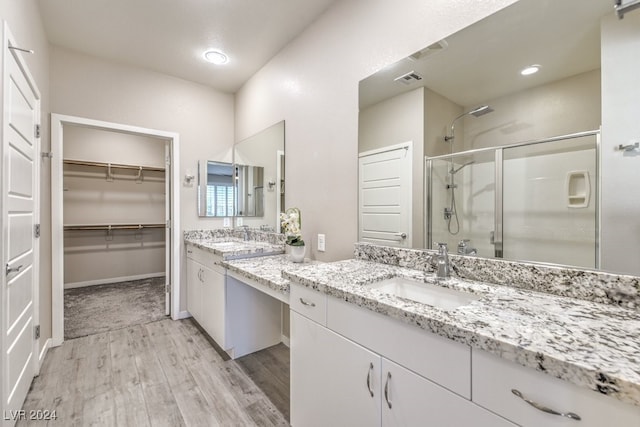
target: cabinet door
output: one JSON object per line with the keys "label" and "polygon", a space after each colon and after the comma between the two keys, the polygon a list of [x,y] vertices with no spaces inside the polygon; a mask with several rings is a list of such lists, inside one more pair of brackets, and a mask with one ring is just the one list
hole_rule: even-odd
{"label": "cabinet door", "polygon": [[291,424],[296,427],[331,426],[380,426],[380,373],[381,361],[379,356],[323,327],[318,324],[291,310]]}
{"label": "cabinet door", "polygon": [[226,350],[228,346],[225,340],[225,310],[226,306],[225,289],[225,274],[207,267],[202,267],[203,288],[202,293],[202,320],[201,325],[205,330],[216,342],[220,347]]}
{"label": "cabinet door", "polygon": [[187,262],[187,309],[192,316],[199,322],[201,322],[202,318],[201,314],[202,300],[201,265],[188,257]]}
{"label": "cabinet door", "polygon": [[382,426],[419,426],[457,427],[461,426],[490,427],[515,426],[515,425],[460,396],[400,366],[388,360],[382,358]]}

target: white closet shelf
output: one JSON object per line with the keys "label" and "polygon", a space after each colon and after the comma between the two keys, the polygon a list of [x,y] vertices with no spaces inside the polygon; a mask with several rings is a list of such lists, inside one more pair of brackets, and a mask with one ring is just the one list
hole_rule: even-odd
{"label": "white closet shelf", "polygon": [[138,170],[146,171],[165,172],[165,168],[159,167],[146,166],[142,166],[123,164],[110,163],[102,162],[97,162],[80,160],[70,159],[63,159],[63,163],[67,165],[78,165],[82,166],[103,167],[115,169],[126,169],[140,171]]}
{"label": "white closet shelf", "polygon": [[141,230],[147,228],[166,228],[166,224],[162,223],[153,223],[149,224],[97,224],[75,225],[64,225],[64,230],[66,231],[101,230],[111,231],[114,230]]}

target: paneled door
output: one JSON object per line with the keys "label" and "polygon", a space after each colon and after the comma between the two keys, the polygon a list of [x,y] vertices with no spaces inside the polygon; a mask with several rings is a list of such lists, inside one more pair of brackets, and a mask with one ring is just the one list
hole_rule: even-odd
{"label": "paneled door", "polygon": [[3,425],[13,425],[38,367],[38,342],[35,331],[38,274],[37,261],[37,244],[34,227],[37,221],[39,127],[40,95],[5,24],[4,32],[3,55],[4,68],[3,77],[2,185],[2,287],[2,307],[0,311],[2,318],[2,395]]}
{"label": "paneled door", "polygon": [[408,142],[403,144],[360,153],[359,158],[359,241],[390,246],[405,247],[411,248],[412,244],[412,195],[411,191],[412,169],[412,143]]}

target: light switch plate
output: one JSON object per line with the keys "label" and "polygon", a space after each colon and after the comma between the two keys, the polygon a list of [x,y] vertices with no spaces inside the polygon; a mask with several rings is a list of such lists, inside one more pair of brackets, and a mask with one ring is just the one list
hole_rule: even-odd
{"label": "light switch plate", "polygon": [[230,227],[231,225],[231,219],[227,217],[226,216],[223,220],[223,226],[226,227]]}
{"label": "light switch plate", "polygon": [[317,250],[320,252],[324,252],[325,250],[325,235],[323,234],[318,234],[317,239]]}
{"label": "light switch plate", "polygon": [[243,224],[243,219],[242,217],[238,217],[237,219],[236,217],[236,226],[241,227]]}

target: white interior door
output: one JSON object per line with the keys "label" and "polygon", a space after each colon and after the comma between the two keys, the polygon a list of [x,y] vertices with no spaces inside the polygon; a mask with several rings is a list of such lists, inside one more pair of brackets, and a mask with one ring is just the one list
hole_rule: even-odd
{"label": "white interior door", "polygon": [[38,274],[37,261],[37,247],[34,229],[37,217],[38,171],[38,140],[35,127],[39,124],[39,112],[40,108],[39,93],[29,73],[16,50],[12,48],[15,44],[5,24],[3,51],[4,66],[3,79],[2,184],[2,306],[0,312],[2,319],[2,395],[3,425],[13,425],[16,419],[16,411],[20,410],[37,369],[38,341],[34,335],[37,297],[36,290]]}
{"label": "white interior door", "polygon": [[412,196],[411,192],[412,168],[412,143],[408,142],[400,145],[386,147],[382,149],[359,153],[359,241],[390,246],[405,247],[412,247]]}

